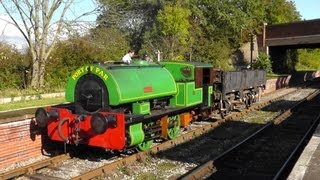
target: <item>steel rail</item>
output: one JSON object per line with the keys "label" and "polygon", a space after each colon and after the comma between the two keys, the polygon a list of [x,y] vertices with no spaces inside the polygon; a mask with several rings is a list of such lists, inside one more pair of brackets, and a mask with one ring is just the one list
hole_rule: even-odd
{"label": "steel rail", "polygon": [[[298,154],[299,151],[303,145],[306,141],[308,138],[309,140],[310,134],[311,136],[318,125],[320,121],[320,115],[318,115],[318,116],[314,122],[312,124],[304,136],[297,145],[288,158],[281,168],[278,172],[273,179],[275,180],[280,178],[286,172],[284,172],[287,167],[289,166],[290,162],[291,158],[292,160],[294,156]],[[305,101],[309,101],[316,97],[316,96],[320,94],[320,92],[318,89],[316,92],[305,98]]]}
{"label": "steel rail", "polygon": [[48,159],[42,160],[38,162],[33,163],[29,165],[16,169],[0,174],[0,180],[5,179],[9,179],[20,176],[26,174],[32,174],[37,170],[41,169],[45,167],[52,166],[50,165],[54,166],[64,160],[69,159],[71,158],[69,154],[62,154]]}
{"label": "steel rail", "polygon": [[[202,177],[206,177],[216,172],[216,168],[214,165],[215,161],[222,158],[222,157],[226,156],[232,151],[244,144],[249,140],[255,137],[268,128],[273,124],[277,124],[281,123],[284,119],[288,117],[292,114],[293,110],[298,108],[304,104],[302,103],[304,103],[311,100],[320,94],[320,90],[316,90],[316,91],[312,93],[305,98],[298,102],[289,109],[278,116],[272,121],[268,123],[267,124],[244,140],[240,142],[220,155],[211,160],[208,161],[200,165],[199,165],[192,170],[188,172],[177,179],[186,180],[201,179]],[[290,161],[290,160],[296,153],[308,136],[316,126],[319,122],[320,116],[317,117],[317,118],[304,136],[295,148],[294,150],[278,172],[274,179],[276,179],[280,177],[283,173],[283,172],[288,165]]]}

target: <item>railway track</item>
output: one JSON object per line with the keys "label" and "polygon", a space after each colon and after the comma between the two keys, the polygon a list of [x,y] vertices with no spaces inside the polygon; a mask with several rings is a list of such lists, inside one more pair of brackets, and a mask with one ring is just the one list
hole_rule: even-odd
{"label": "railway track", "polygon": [[[148,155],[157,153],[173,147],[179,144],[199,136],[211,130],[225,121],[228,120],[236,119],[245,114],[255,110],[259,109],[279,100],[288,94],[285,93],[280,96],[271,100],[267,100],[259,104],[254,105],[250,108],[240,113],[235,113],[229,116],[224,119],[220,119],[216,121],[203,126],[203,127],[193,130],[183,134],[175,139],[174,140],[166,141],[154,147],[148,151],[144,152],[140,152],[124,158],[120,158],[114,162],[107,164],[95,169],[85,172],[81,173],[81,175],[75,176],[74,175],[73,179],[88,179],[96,177],[106,173],[109,171],[116,169],[121,166],[130,164],[137,161],[143,161]],[[28,175],[25,177],[30,177],[39,178],[40,175],[36,173],[37,170],[46,167],[50,166],[54,166],[58,162],[63,160],[54,161],[49,159],[44,162],[38,162],[25,167],[20,168],[17,170],[10,171],[6,173],[0,174],[0,179],[7,179],[23,175]],[[297,91],[291,91],[292,94]],[[44,165],[38,165],[42,163]],[[51,161],[52,163],[47,164]],[[58,158],[57,156],[53,158]]]}
{"label": "railway track", "polygon": [[31,164],[24,167],[23,167],[6,172],[0,175],[0,179],[9,179],[23,175],[30,175],[36,172],[36,171],[45,167],[52,166],[54,166],[58,164],[63,161],[72,158],[68,155],[70,154],[64,154],[60,155],[47,159]]}
{"label": "railway track", "polygon": [[267,179],[282,179],[286,177],[291,170],[297,158],[297,156],[303,149],[306,143],[319,123],[320,115],[319,110],[320,106],[319,101],[320,99],[319,90],[318,90],[279,116],[272,122],[268,123],[263,127],[246,139],[219,156],[200,165],[180,178],[181,179],[200,179],[204,178],[215,179],[228,179],[236,177],[242,179],[256,179],[260,178]]}

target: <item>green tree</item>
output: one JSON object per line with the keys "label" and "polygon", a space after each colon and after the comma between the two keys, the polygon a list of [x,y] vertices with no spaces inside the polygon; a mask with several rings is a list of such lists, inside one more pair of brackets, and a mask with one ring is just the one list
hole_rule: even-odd
{"label": "green tree", "polygon": [[128,1],[126,0],[99,0],[99,2],[102,6],[101,11],[101,15],[97,19],[97,24],[102,27],[113,28],[121,30],[126,36],[129,43],[130,47],[136,50],[140,50],[144,42],[143,39],[145,32],[149,31],[153,26],[156,21],[155,19],[159,9],[161,9],[162,5],[162,1],[158,0],[157,1],[151,0]]}
{"label": "green tree", "polygon": [[316,70],[320,69],[320,61],[319,63],[320,55],[320,50],[318,49],[299,49],[298,52],[298,61],[295,67],[298,70]]}
{"label": "green tree", "polygon": [[265,12],[265,21],[269,24],[275,24],[292,22],[301,20],[301,16],[297,10],[293,1],[281,0],[264,0]]}
{"label": "green tree", "polygon": [[169,59],[178,60],[182,57],[178,58],[180,54],[174,52],[179,48],[176,47],[183,47],[187,46],[188,41],[190,24],[189,21],[189,17],[191,14],[190,10],[186,8],[181,7],[180,3],[175,5],[169,5],[165,6],[163,10],[160,10],[159,15],[158,13],[157,19],[159,27],[158,27],[160,31],[163,38],[162,41],[163,43],[168,45],[167,51],[168,49],[170,53],[169,54]]}
{"label": "green tree", "polygon": [[[127,35],[131,47],[136,47],[136,50],[141,50],[144,52],[151,52],[151,56],[158,49],[162,51],[162,57],[179,60],[183,59],[186,60],[210,62],[217,66],[222,67],[229,68],[231,64],[230,56],[237,50],[243,42],[247,42],[250,33],[259,33],[264,22],[271,24],[283,22],[290,22],[299,19],[299,14],[296,10],[294,5],[291,1],[281,0],[230,0],[226,1],[210,0],[190,0],[184,1],[178,0],[163,0],[151,1],[147,0],[130,2],[122,0],[100,0],[105,8],[100,18],[102,26],[113,27],[119,29]],[[174,18],[183,18],[183,22]],[[179,15],[188,15],[183,17]]]}
{"label": "green tree", "polygon": [[120,30],[114,28],[110,28],[98,27],[96,28],[91,30],[90,34],[86,37],[86,40],[96,48],[98,52],[96,53],[94,58],[97,60],[106,61],[116,61],[121,60],[122,57],[130,48],[129,44],[124,35]]}

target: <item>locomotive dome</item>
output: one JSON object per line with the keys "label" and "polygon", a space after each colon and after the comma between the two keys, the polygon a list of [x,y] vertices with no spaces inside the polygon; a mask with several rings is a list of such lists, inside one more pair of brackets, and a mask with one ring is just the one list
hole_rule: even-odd
{"label": "locomotive dome", "polygon": [[74,71],[68,79],[66,91],[66,100],[69,102],[73,102],[77,105],[82,107],[86,112],[94,112],[102,108],[106,108],[109,106],[113,106],[155,98],[171,96],[177,93],[176,85],[174,79],[168,70],[162,66],[156,64],[148,65],[132,65],[110,64],[98,65],[100,64],[94,64],[90,65],[87,65],[80,67]]}

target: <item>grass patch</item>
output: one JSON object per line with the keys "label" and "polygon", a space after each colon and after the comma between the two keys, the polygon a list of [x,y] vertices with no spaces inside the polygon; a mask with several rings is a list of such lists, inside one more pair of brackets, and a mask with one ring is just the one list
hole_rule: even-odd
{"label": "grass patch", "polygon": [[0,93],[0,98],[12,97],[25,96],[34,95],[38,95],[48,93],[64,92],[66,90],[64,89],[50,89],[50,91],[42,90],[37,90],[30,88],[28,89],[9,89],[1,90]]}
{"label": "grass patch", "polygon": [[124,166],[120,167],[118,169],[122,174],[130,176],[128,175],[132,174],[130,173],[130,169],[128,167]]}
{"label": "grass patch", "polygon": [[288,74],[278,74],[272,73],[268,73],[266,78],[268,79],[272,79],[284,76],[288,76]]}
{"label": "grass patch", "polygon": [[134,179],[141,180],[158,180],[159,179],[156,175],[156,174],[148,172],[145,172],[140,174]]}
{"label": "grass patch", "polygon": [[162,171],[167,171],[176,167],[176,165],[172,163],[168,162],[162,162],[164,163],[160,163],[158,166],[159,170]]}
{"label": "grass patch", "polygon": [[65,102],[65,98],[63,97],[57,97],[55,98],[50,98],[35,100],[23,101],[10,103],[4,104],[0,104],[0,111],[5,111],[12,110],[21,109],[29,107],[31,107],[46,106],[54,104],[60,104]]}
{"label": "grass patch", "polygon": [[261,124],[267,122],[271,120],[278,114],[277,112],[265,111],[257,111],[249,115],[244,117],[245,120],[246,118],[246,121],[252,123],[256,123]]}

